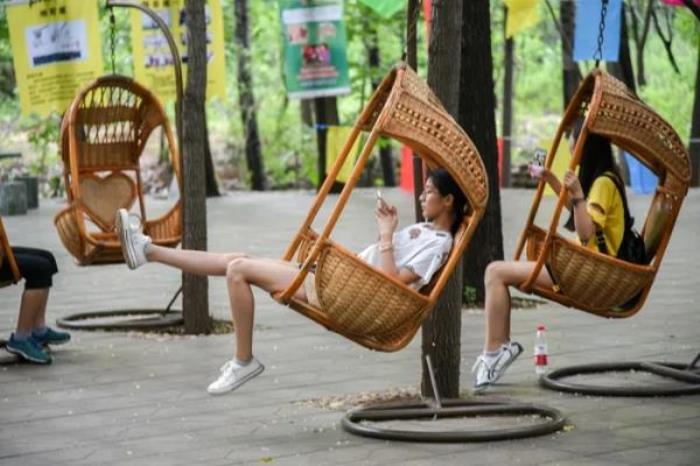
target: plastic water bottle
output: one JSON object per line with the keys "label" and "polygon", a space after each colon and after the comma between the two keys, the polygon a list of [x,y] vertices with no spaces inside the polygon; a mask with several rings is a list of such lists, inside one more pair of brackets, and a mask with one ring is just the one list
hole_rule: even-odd
{"label": "plastic water bottle", "polygon": [[548,348],[545,333],[546,327],[540,323],[537,327],[534,348],[534,356],[535,372],[538,377],[540,377],[546,373],[548,362]]}

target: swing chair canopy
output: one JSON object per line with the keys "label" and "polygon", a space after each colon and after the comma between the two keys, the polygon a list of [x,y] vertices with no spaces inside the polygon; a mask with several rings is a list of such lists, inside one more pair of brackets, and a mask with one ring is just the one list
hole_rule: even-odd
{"label": "swing chair canopy", "polygon": [[6,233],[1,217],[0,219],[0,266],[1,268],[6,261],[8,263],[13,277],[8,281],[0,281],[0,287],[2,287],[17,283],[21,278],[21,276],[12,251]]}
{"label": "swing chair canopy", "polygon": [[[539,183],[528,219],[516,249],[515,260],[519,259],[524,249],[528,260],[536,262],[536,266],[528,279],[520,286],[523,291],[532,292],[565,305],[601,316],[615,318],[629,317],[641,309],[650,290],[669,241],[680,208],[688,189],[691,173],[689,156],[679,136],[668,123],[640,100],[623,83],[596,68],[583,81],[568,106],[547,157],[545,168],[551,168],[558,147],[564,135],[579,118],[584,118],[584,126],[578,139],[569,168],[573,170],[579,165],[586,139],[590,133],[601,135],[642,162],[658,176],[659,184],[651,203],[641,235],[644,239],[648,265],[633,264],[589,249],[575,241],[558,235],[557,228],[567,195],[566,190],[562,189],[548,230],[535,226],[534,222],[544,189],[544,179]],[[534,285],[536,278],[545,265],[556,283],[553,290]]]}
{"label": "swing chair canopy", "polygon": [[[175,247],[179,242],[181,235],[181,205],[179,199],[163,217],[151,220],[147,219],[139,162],[150,136],[159,128],[162,133],[177,181],[181,185],[180,164],[177,146],[163,108],[152,93],[130,78],[117,75],[109,75],[97,79],[78,94],[64,116],[61,129],[61,143],[65,182],[69,206],[58,213],[54,221],[63,244],[81,265],[123,261],[120,244],[114,229],[115,212],[120,208],[130,209],[138,200],[138,209],[146,231],[156,244]],[[89,229],[87,221],[96,228]]]}
{"label": "swing chair canopy", "polygon": [[[375,92],[359,117],[349,138],[315,199],[305,220],[284,254],[283,260],[300,263],[300,271],[286,290],[272,294],[274,298],[324,326],[367,348],[383,351],[396,351],[408,344],[436,302],[470,240],[482,216],[488,200],[488,180],[480,155],[467,135],[447,112],[425,83],[405,63],[399,63],[389,72]],[[419,292],[366,263],[354,254],[331,240],[330,235],[357,182],[376,141],[381,136],[393,138],[411,147],[432,168],[445,168],[457,182],[467,198],[468,205],[448,259],[429,285]],[[352,172],[321,233],[314,232],[311,226],[355,141],[363,130],[369,134]],[[295,294],[313,270],[319,306],[296,298]]]}

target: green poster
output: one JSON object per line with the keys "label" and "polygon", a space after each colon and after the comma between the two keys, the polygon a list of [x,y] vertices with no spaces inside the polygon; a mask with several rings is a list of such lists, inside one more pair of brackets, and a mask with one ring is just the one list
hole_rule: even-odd
{"label": "green poster", "polygon": [[289,98],[312,98],[350,93],[350,87],[346,51],[346,33],[342,15],[343,11],[342,0],[279,0],[282,29],[284,40],[284,70]]}

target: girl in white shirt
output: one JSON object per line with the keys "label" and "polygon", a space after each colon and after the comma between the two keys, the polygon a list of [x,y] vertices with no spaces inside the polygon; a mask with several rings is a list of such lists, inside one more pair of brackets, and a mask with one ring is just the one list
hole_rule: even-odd
{"label": "girl in white shirt", "polygon": [[[220,377],[208,386],[209,394],[222,394],[235,389],[263,371],[264,367],[252,354],[252,342],[254,307],[252,285],[271,293],[284,291],[298,274],[298,266],[286,261],[249,256],[243,253],[217,253],[167,248],[152,244],[151,239],[139,231],[140,222],[132,220],[126,210],[120,208],[116,222],[125,259],[129,267],[134,269],[148,262],[158,262],[194,274],[226,277],[231,305],[231,313],[236,333],[236,349],[234,358],[224,364]],[[368,247],[359,256],[385,273],[416,289],[427,284],[446,259],[452,244],[452,237],[461,222],[466,202],[465,196],[446,170],[436,170],[429,175],[420,198],[423,217],[428,221],[413,225],[396,232],[398,221],[397,209],[385,203],[378,204],[376,216],[379,233],[379,242]],[[316,297],[312,279],[295,292],[295,298],[316,304]]]}

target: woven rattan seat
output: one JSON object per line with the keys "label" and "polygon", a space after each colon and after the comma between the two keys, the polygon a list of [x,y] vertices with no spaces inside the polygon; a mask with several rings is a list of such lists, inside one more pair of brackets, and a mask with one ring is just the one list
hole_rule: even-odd
{"label": "woven rattan seat", "polygon": [[0,281],[0,287],[7,286],[18,282],[21,278],[21,276],[8,240],[1,217],[0,220],[0,268],[7,262],[12,273],[12,279],[9,281]]}
{"label": "woven rattan seat", "polygon": [[[386,76],[359,117],[350,136],[313,203],[308,215],[284,254],[283,260],[304,264],[293,282],[285,291],[272,295],[276,299],[324,326],[368,348],[383,351],[396,351],[408,344],[434,305],[468,244],[483,214],[488,198],[488,181],[480,155],[467,135],[447,112],[425,83],[406,64],[398,64]],[[330,235],[356,183],[379,136],[391,137],[413,148],[431,168],[444,168],[451,174],[467,197],[468,207],[446,263],[422,294],[364,262],[355,255],[330,239]],[[363,130],[370,133],[351,175],[338,199],[322,232],[318,234],[310,228],[353,144]],[[319,307],[294,298],[294,294],[314,266]]]}
{"label": "woven rattan seat", "polygon": [[[579,117],[585,117],[583,130],[577,141],[570,166],[573,170],[579,163],[587,135],[593,133],[608,138],[611,142],[637,158],[658,176],[659,183],[641,233],[647,242],[647,251],[652,261],[647,265],[633,264],[589,249],[557,234],[559,220],[566,198],[566,190],[562,189],[548,231],[533,224],[544,190],[544,179],[539,183],[528,219],[516,249],[515,259],[519,261],[524,249],[528,260],[536,262],[536,266],[527,281],[520,286],[523,291],[532,292],[565,305],[605,317],[620,318],[632,316],[643,306],[662,260],[681,206],[687,192],[691,175],[689,156],[679,136],[671,126],[633,94],[623,83],[597,68],[583,81],[567,108],[547,157],[546,167],[550,168],[563,135]],[[557,285],[552,289],[535,286],[534,281],[545,264]]]}
{"label": "woven rattan seat", "polygon": [[155,244],[174,247],[181,241],[181,205],[179,199],[165,215],[154,219],[148,218],[143,197],[139,161],[150,136],[159,128],[163,133],[171,163],[179,183],[180,169],[179,156],[173,135],[163,108],[152,93],[128,77],[111,75],[99,78],[81,91],[71,104],[64,117],[61,130],[61,147],[64,166],[64,176],[69,205],[57,214],[54,221],[63,244],[81,265],[123,261],[120,244],[114,230],[114,218],[119,207],[129,209],[136,205],[143,223],[145,233],[151,236]]}

